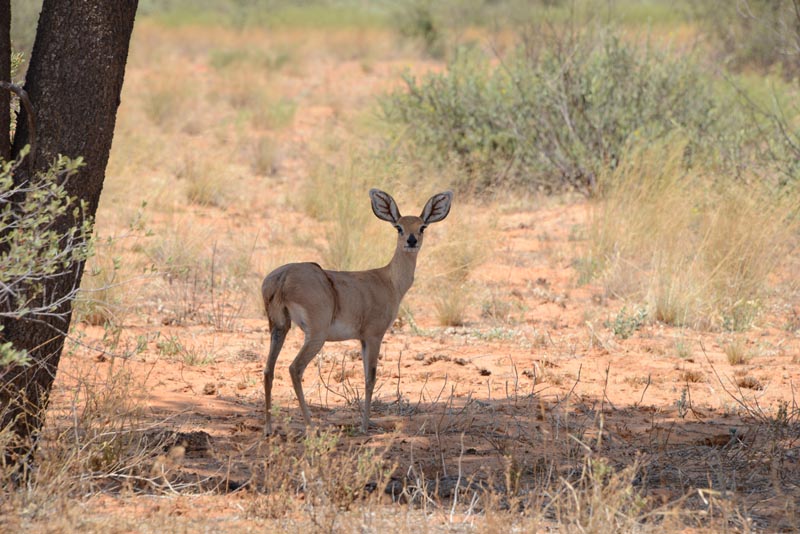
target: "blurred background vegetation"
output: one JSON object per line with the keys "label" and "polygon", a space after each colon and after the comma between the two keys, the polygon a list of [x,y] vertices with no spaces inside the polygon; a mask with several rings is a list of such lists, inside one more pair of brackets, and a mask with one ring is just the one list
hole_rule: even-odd
{"label": "blurred background vegetation", "polygon": [[[475,0],[432,2],[375,0],[229,0],[141,0],[138,16],[172,26],[193,25],[225,26],[240,30],[256,28],[386,28],[419,45],[422,53],[447,63],[445,72],[405,78],[405,86],[381,101],[385,118],[393,124],[415,126],[404,130],[421,155],[433,161],[455,161],[465,173],[461,187],[478,188],[497,185],[528,186],[549,191],[595,188],[598,173],[617,164],[631,143],[647,141],[678,131],[689,140],[687,164],[709,163],[726,175],[736,177],[768,167],[778,180],[796,182],[800,141],[793,118],[797,110],[791,103],[800,67],[800,11],[795,0],[709,0],[704,2],[649,0]],[[40,1],[14,0],[14,46],[29,56]]]}
{"label": "blurred background vegetation", "polygon": [[[220,84],[204,98],[202,89],[178,77],[157,75],[141,90],[141,109],[155,128],[198,135],[225,105],[233,112],[238,146],[234,158],[246,157],[255,175],[273,175],[281,166],[282,152],[275,133],[290,128],[304,90],[288,93],[275,82],[277,73],[297,74],[307,59],[297,44],[304,35],[330,36],[315,46],[340,59],[356,59],[366,73],[380,60],[410,60],[428,67],[407,70],[348,119],[348,135],[329,135],[315,148],[300,209],[330,226],[320,253],[325,263],[344,270],[372,265],[387,253],[364,236],[379,235],[367,213],[354,224],[360,191],[372,186],[417,185],[422,174],[476,202],[507,194],[545,195],[573,193],[592,199],[589,243],[575,263],[579,282],[602,282],[609,294],[643,303],[654,318],[677,325],[748,328],[763,303],[769,275],[795,245],[800,164],[800,117],[797,76],[800,72],[800,5],[797,0],[534,0],[474,0],[431,2],[416,0],[141,0],[137,24],[156,25],[179,35],[182,28],[223,29],[241,39],[215,36],[207,45],[195,34],[152,49],[142,65],[151,73],[162,72],[172,55],[200,58],[212,68]],[[225,209],[238,198],[221,176],[228,153],[205,158],[197,153],[179,156],[174,177],[185,182],[188,202]],[[30,53],[40,1],[13,1],[13,44],[26,55]],[[443,272],[458,273],[458,279],[436,281],[461,303],[470,300],[453,289],[466,287],[469,272],[480,260],[478,253],[457,267],[440,265]],[[248,42],[253,35],[291,35],[275,45],[259,46]],[[341,97],[325,96],[335,115],[343,111]],[[751,217],[747,224],[737,226],[737,212]],[[430,186],[417,189],[420,197],[431,193]],[[461,251],[466,238],[453,240]]]}

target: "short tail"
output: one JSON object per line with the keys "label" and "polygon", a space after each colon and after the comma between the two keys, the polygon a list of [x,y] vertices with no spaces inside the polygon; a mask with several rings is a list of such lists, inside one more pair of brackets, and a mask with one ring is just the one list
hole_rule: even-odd
{"label": "short tail", "polygon": [[289,312],[282,297],[282,289],[286,275],[286,271],[274,273],[266,277],[262,285],[262,294],[266,313],[268,317],[271,331],[276,329],[287,330],[291,325],[291,320]]}

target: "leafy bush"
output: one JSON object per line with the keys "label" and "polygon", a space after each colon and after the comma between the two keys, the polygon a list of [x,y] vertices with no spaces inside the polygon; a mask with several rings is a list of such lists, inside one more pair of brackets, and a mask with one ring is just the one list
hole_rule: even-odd
{"label": "leafy bush", "polygon": [[[0,317],[19,318],[32,314],[56,314],[62,304],[73,299],[77,291],[77,284],[63,297],[55,297],[45,292],[44,285],[46,281],[65,276],[63,272],[65,267],[87,258],[92,250],[86,238],[91,232],[91,220],[84,216],[84,205],[68,195],[63,183],[83,164],[81,159],[72,160],[62,156],[46,172],[37,174],[30,180],[14,182],[14,169],[27,156],[27,147],[17,162],[0,162]],[[0,345],[0,368],[13,364],[25,364],[29,361],[26,353],[15,348],[8,342]],[[61,228],[58,219],[72,210],[75,219],[83,222],[75,227]]]}
{"label": "leafy bush", "polygon": [[648,46],[642,47],[607,32],[596,38],[588,33],[577,37],[558,37],[546,47],[523,46],[496,66],[478,51],[462,51],[443,73],[430,73],[418,80],[408,73],[404,77],[406,87],[382,100],[384,116],[391,122],[402,125],[415,146],[437,162],[455,159],[465,173],[468,187],[484,188],[496,185],[521,185],[548,191],[576,188],[593,190],[599,170],[615,167],[624,155],[626,145],[638,139],[656,139],[679,129],[690,139],[689,151],[711,150],[704,147],[721,137],[715,129],[722,126],[719,119],[734,120],[715,99],[710,80],[690,58],[677,58]]}
{"label": "leafy bush", "polygon": [[[45,280],[61,277],[64,267],[87,258],[91,248],[87,241],[92,221],[84,216],[84,205],[68,195],[63,183],[83,164],[81,159],[71,160],[62,155],[46,173],[37,174],[32,180],[15,183],[13,176],[15,162],[0,162],[0,289],[0,316],[18,318],[31,313],[52,313],[64,299],[71,300],[74,292],[54,302],[52,297],[43,293],[43,284]],[[72,211],[75,219],[83,221],[81,225],[64,229],[60,227],[59,220],[68,210]]]}

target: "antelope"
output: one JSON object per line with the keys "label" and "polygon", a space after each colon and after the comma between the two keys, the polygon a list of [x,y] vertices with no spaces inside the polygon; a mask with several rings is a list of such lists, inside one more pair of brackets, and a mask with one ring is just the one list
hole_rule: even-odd
{"label": "antelope", "polygon": [[297,324],[304,333],[304,343],[288,369],[307,429],[313,428],[310,413],[303,394],[302,377],[307,366],[319,352],[326,341],[359,340],[365,375],[365,394],[362,418],[362,432],[368,432],[370,407],[375,382],[379,351],[384,335],[395,319],[402,299],[413,283],[417,257],[423,241],[423,232],[428,225],[445,219],[450,210],[453,193],[448,191],[434,195],[427,202],[420,216],[401,216],[395,201],[388,193],[372,188],[369,192],[373,212],[380,219],[391,223],[398,232],[396,248],[391,261],[382,268],[350,272],[326,270],[316,263],[291,263],[279,267],[266,276],[262,285],[262,294],[270,328],[270,348],[264,372],[265,410],[265,436],[272,434],[271,413],[271,394],[276,362],[292,323]]}

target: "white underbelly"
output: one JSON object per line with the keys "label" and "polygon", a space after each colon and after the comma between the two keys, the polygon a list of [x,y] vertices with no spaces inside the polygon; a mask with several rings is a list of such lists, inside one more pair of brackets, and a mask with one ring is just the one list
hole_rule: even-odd
{"label": "white underbelly", "polygon": [[359,338],[359,334],[355,328],[345,323],[338,321],[334,321],[330,326],[328,330],[327,341],[339,341]]}

